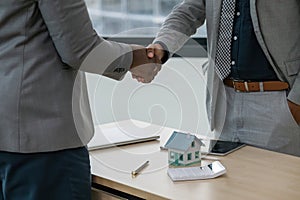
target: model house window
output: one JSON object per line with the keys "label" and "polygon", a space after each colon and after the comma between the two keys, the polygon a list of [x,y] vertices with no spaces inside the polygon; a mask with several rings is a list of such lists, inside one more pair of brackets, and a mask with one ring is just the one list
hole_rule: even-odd
{"label": "model house window", "polygon": [[170,152],[170,157],[171,159],[175,159],[175,153],[174,152]]}
{"label": "model house window", "polygon": [[187,158],[189,159],[187,160],[192,160],[192,153],[188,153]]}
{"label": "model house window", "polygon": [[180,154],[179,159],[181,161],[183,161],[183,154]]}
{"label": "model house window", "polygon": [[194,141],[191,143],[191,147],[195,147],[195,143]]}
{"label": "model house window", "polygon": [[199,157],[199,151],[196,151],[195,154],[195,159],[198,159]]}
{"label": "model house window", "polygon": [[[148,29],[143,32],[139,33],[141,37],[154,37],[158,29],[162,24],[167,15],[170,13],[174,6],[182,2],[184,0],[85,0],[95,29],[99,35],[108,37],[113,36],[129,36],[127,37],[136,36],[134,29],[140,29],[148,27],[156,28],[151,31]],[[201,27],[195,36],[200,37],[206,37],[206,31],[205,27]]]}

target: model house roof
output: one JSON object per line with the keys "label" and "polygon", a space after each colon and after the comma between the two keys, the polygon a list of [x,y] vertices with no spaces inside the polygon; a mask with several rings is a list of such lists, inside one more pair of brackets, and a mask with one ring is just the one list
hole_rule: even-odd
{"label": "model house roof", "polygon": [[173,149],[183,151],[189,150],[188,149],[191,145],[193,141],[195,141],[199,143],[202,147],[204,145],[201,140],[194,135],[190,134],[183,133],[174,131],[165,145],[165,147],[169,149]]}

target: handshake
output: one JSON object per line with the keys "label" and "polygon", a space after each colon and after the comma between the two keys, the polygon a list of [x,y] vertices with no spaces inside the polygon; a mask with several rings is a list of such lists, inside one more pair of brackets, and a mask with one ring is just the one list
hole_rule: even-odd
{"label": "handshake", "polygon": [[133,60],[129,71],[131,72],[132,76],[132,78],[137,80],[139,82],[146,83],[150,83],[158,73],[161,69],[162,62],[162,58],[164,57],[165,52],[160,44],[151,44],[146,48],[142,46],[138,45],[131,45],[132,50],[133,54]]}

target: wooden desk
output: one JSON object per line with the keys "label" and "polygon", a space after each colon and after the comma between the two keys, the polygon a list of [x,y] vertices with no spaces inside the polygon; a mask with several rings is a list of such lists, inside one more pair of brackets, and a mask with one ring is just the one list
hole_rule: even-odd
{"label": "wooden desk", "polygon": [[[196,200],[202,199],[207,200],[234,199],[250,199],[254,200],[261,199],[265,200],[270,199],[285,199],[292,200],[300,199],[300,158],[247,146],[224,157],[213,157],[220,160],[222,164],[226,167],[227,173],[221,177],[215,179],[179,182],[173,183],[167,174],[167,151],[160,151],[160,143],[163,144],[174,129],[168,128],[160,128],[161,141],[156,141],[94,151],[90,152],[93,178],[93,183],[102,185],[146,199],[157,200],[161,199]],[[150,162],[149,166],[139,175],[135,178],[131,178],[131,171],[148,159]],[[125,121],[118,124],[118,126],[126,125],[130,121]],[[110,127],[115,126],[115,123],[103,125],[103,127]],[[134,121],[134,123],[145,125],[143,122]]]}

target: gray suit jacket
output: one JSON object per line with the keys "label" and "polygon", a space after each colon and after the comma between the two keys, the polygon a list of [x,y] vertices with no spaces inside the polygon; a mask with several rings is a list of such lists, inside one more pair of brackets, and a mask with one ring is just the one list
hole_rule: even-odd
{"label": "gray suit jacket", "polygon": [[0,125],[0,150],[14,152],[36,152],[51,151],[82,146],[87,144],[93,134],[93,124],[89,104],[85,76],[83,71],[101,74],[116,79],[121,79],[130,67],[132,59],[131,49],[129,45],[122,44],[106,41],[99,37],[93,29],[87,11],[84,0],[1,0],[0,7]]}
{"label": "gray suit jacket", "polygon": [[[300,0],[278,0],[274,1],[268,0],[250,0],[251,8],[251,16],[257,38],[266,56],[273,67],[280,80],[288,82],[290,86],[287,98],[295,103],[300,104],[300,19]],[[226,111],[224,98],[226,97],[224,90],[224,86],[214,71],[214,60],[216,52],[216,44],[218,36],[218,30],[222,0],[185,0],[183,3],[176,7],[168,17],[154,42],[161,42],[172,52],[176,52],[191,35],[195,33],[196,29],[206,21],[207,29],[208,53],[209,61],[207,64],[207,74],[208,78],[207,83],[207,111],[212,131],[220,132],[223,126]]]}

